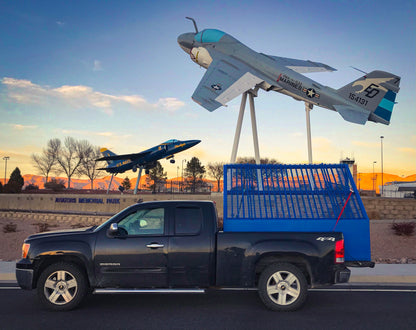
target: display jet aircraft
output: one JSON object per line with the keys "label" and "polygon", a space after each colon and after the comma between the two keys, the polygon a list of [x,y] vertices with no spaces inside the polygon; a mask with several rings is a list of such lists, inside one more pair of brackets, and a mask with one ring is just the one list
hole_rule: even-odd
{"label": "display jet aircraft", "polygon": [[307,60],[301,60],[268,55],[256,52],[246,46],[230,35],[215,29],[206,29],[199,32],[193,19],[189,19],[193,20],[196,32],[181,34],[178,38],[179,45],[191,58],[194,62],[207,69],[205,74],[192,96],[193,100],[208,110],[213,111],[238,96],[253,88],[260,88],[266,91],[276,91],[292,97],[297,100],[338,112],[347,121],[358,124],[364,124],[368,121],[378,122],[384,124],[389,124],[396,96],[399,90],[400,77],[390,73],[381,71],[373,71],[351,83],[339,89],[334,89],[320,84],[301,74],[303,73],[332,71],[337,71],[328,65]]}
{"label": "display jet aircraft", "polygon": [[112,174],[111,180],[108,189],[109,190],[114,175],[130,170],[135,172],[140,169],[136,185],[135,192],[136,195],[138,184],[141,176],[141,172],[144,168],[147,174],[151,168],[156,167],[156,161],[164,158],[169,159],[171,163],[175,163],[174,154],[190,148],[201,142],[200,140],[187,140],[183,141],[172,139],[158,145],[138,153],[118,155],[103,147],[100,151],[104,157],[95,160],[98,161],[107,161],[108,165],[107,167],[101,168],[98,170],[104,170]]}

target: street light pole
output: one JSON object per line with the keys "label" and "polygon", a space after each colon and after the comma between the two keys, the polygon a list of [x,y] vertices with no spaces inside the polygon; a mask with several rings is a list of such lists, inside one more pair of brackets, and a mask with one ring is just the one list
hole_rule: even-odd
{"label": "street light pole", "polygon": [[183,164],[184,160],[186,164],[186,159],[183,159],[182,162],[182,180],[181,178],[182,184],[181,183],[182,188],[181,186],[181,191],[183,191],[184,181],[184,177]]}
{"label": "street light pole", "polygon": [[4,158],[3,156],[3,160],[5,160],[5,172],[4,181],[4,185],[6,185],[6,181],[7,173],[6,175],[7,171],[7,162],[10,157],[9,156],[5,156]]}
{"label": "street light pole", "polygon": [[179,193],[179,183],[178,185],[179,179],[179,173],[178,175],[179,171],[179,166],[177,166],[177,178],[176,183],[178,191]]}
{"label": "street light pole", "polygon": [[384,136],[380,136],[381,142],[381,171],[382,177],[381,184],[382,182],[381,191],[381,197],[383,197],[383,193],[384,189],[383,190],[384,183],[384,179],[383,162],[383,140]]}
{"label": "street light pole", "polygon": [[375,191],[375,179],[374,166],[376,162],[377,161],[373,161],[373,174],[372,178],[373,182],[373,191]]}

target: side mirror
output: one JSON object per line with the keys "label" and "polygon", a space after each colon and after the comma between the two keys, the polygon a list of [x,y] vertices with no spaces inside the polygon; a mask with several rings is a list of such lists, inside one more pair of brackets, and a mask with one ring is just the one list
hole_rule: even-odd
{"label": "side mirror", "polygon": [[117,223],[111,223],[111,224],[108,230],[107,231],[108,236],[113,237],[121,236],[120,235],[120,231]]}

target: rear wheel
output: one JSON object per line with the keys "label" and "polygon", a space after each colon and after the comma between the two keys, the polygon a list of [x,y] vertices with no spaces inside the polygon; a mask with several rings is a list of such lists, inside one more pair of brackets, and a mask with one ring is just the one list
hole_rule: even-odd
{"label": "rear wheel", "polygon": [[70,263],[57,263],[51,265],[44,270],[40,276],[37,285],[37,291],[40,302],[49,309],[62,311],[75,308],[82,300],[86,294],[88,289],[86,277],[79,267]]}
{"label": "rear wheel", "polygon": [[258,286],[259,295],[265,306],[272,310],[279,311],[293,311],[300,308],[305,302],[307,295],[307,282],[303,273],[294,265],[285,263],[271,264],[261,273]]}

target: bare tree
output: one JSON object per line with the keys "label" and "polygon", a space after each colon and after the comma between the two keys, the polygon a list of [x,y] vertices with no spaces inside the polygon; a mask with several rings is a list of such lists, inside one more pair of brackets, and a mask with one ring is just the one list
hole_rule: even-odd
{"label": "bare tree", "polygon": [[92,146],[87,140],[78,141],[71,137],[66,137],[63,144],[59,150],[57,161],[63,171],[66,175],[68,179],[68,184],[67,188],[70,188],[70,184],[71,178],[74,174],[78,173],[78,169],[83,159],[88,152],[88,148]]}
{"label": "bare tree", "polygon": [[[253,157],[239,157],[236,162],[238,164],[256,164],[255,158]],[[263,158],[261,158],[260,161],[261,164],[280,164],[280,162],[275,159]]]}
{"label": "bare tree", "polygon": [[91,189],[94,189],[94,180],[101,177],[106,173],[98,170],[97,162],[95,160],[100,157],[100,147],[92,146],[89,142],[84,140],[85,141],[80,141],[85,144],[84,149],[84,154],[79,167],[78,172],[81,175],[85,175],[90,179],[91,185]]}
{"label": "bare tree", "polygon": [[58,152],[61,145],[61,141],[56,138],[54,139],[50,139],[47,144],[47,148],[42,150],[42,152],[40,155],[32,154],[31,157],[35,167],[41,175],[45,176],[47,183],[48,181],[49,173],[56,167],[57,163]]}
{"label": "bare tree", "polygon": [[208,168],[208,174],[212,177],[216,179],[217,183],[217,191],[220,192],[220,182],[223,177],[224,172],[223,171],[224,162],[216,162],[214,163],[208,163],[207,170]]}

